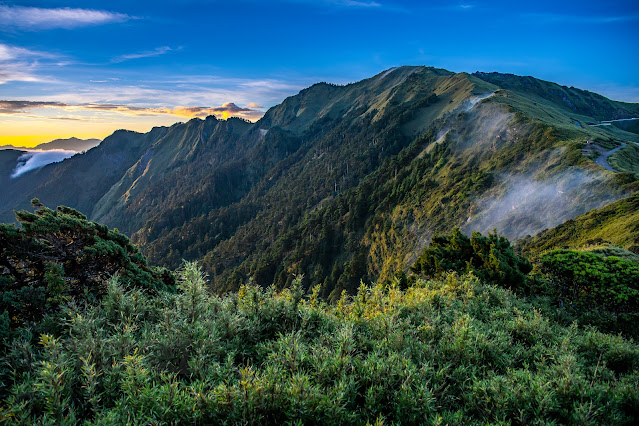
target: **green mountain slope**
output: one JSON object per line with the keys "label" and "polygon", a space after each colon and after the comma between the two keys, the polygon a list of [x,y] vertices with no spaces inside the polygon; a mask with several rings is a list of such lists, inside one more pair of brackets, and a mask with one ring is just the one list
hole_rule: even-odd
{"label": "green mountain slope", "polygon": [[[167,132],[147,146],[144,152],[122,175],[120,179],[102,196],[93,209],[92,217],[100,221],[113,224],[129,233],[139,230],[147,221],[160,222],[159,214],[170,216],[199,214],[221,204],[227,204],[238,199],[247,189],[253,180],[248,169],[250,161],[241,157],[258,138],[240,139],[250,127],[250,123],[237,119],[219,121],[209,116],[206,120],[192,120],[185,124],[172,126]],[[184,207],[184,202],[196,207],[197,211],[180,212]],[[170,226],[177,226],[180,219],[171,218]]]}
{"label": "green mountain slope", "polygon": [[[399,67],[347,86],[317,83],[269,110],[260,121],[197,119],[147,133],[118,132],[87,153],[28,174],[0,190],[3,208],[0,218],[10,220],[10,208],[26,207],[27,200],[36,196],[47,205],[65,204],[90,213],[89,217],[115,227],[130,235],[152,262],[174,267],[184,259],[201,259],[218,291],[233,290],[249,279],[263,285],[290,283],[297,273],[305,286],[321,284],[322,295],[337,298],[342,290],[354,291],[361,280],[387,279],[410,266],[432,235],[460,226],[464,231],[496,229],[511,239],[523,238],[631,194],[639,187],[634,174],[613,171],[630,169],[634,161],[629,153],[639,135],[614,126],[587,126],[600,121],[635,116],[639,107],[527,77],[459,73],[424,67]],[[625,159],[623,164],[584,151],[591,145],[604,151],[626,144],[617,154]]]}
{"label": "green mountain slope", "polygon": [[476,72],[473,75],[510,92],[514,92],[540,104],[540,106],[561,110],[569,116],[583,117],[589,120],[604,121],[639,117],[639,104],[634,104],[610,100],[598,94],[572,87],[561,86],[557,84],[528,76],[524,77],[509,74]]}
{"label": "green mountain slope", "polygon": [[607,244],[614,244],[639,255],[639,193],[628,198],[623,199],[606,206],[602,209],[594,210],[570,220],[557,227],[543,231],[533,237],[524,239],[519,242],[519,248],[528,256],[535,257],[547,250],[558,248],[580,249],[590,246],[599,246]]}
{"label": "green mountain slope", "polygon": [[99,199],[119,180],[124,173],[145,151],[145,147],[165,133],[167,128],[155,128],[146,134],[122,130],[117,131],[102,142],[98,147],[59,163],[48,165],[11,180],[0,189],[0,221],[9,222],[14,220],[12,210],[29,208],[31,198],[39,198],[44,204],[51,205],[64,204],[90,213]]}
{"label": "green mountain slope", "polygon": [[5,149],[0,151],[0,183],[4,186],[11,184],[10,177],[13,170],[16,167],[18,158],[25,153],[23,151],[12,149]]}

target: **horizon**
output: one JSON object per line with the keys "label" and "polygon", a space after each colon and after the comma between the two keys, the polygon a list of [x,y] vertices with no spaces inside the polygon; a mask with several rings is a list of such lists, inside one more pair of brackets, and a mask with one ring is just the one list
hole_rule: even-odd
{"label": "horizon", "polygon": [[436,2],[347,0],[278,0],[267,5],[250,0],[227,4],[212,0],[190,0],[177,7],[170,1],[128,3],[116,0],[106,8],[96,1],[48,0],[42,2],[10,1],[0,5],[0,145],[32,147],[51,140],[70,137],[103,139],[120,128],[144,133],[154,127],[215,115],[219,120],[234,116],[256,121],[270,108],[320,80],[342,85],[364,79],[396,66],[419,63],[456,72],[496,72],[526,75],[594,92],[618,101],[639,102],[639,76],[635,73],[639,60],[632,53],[639,36],[639,6],[629,0],[602,5],[597,2],[540,2],[514,5],[502,1]]}

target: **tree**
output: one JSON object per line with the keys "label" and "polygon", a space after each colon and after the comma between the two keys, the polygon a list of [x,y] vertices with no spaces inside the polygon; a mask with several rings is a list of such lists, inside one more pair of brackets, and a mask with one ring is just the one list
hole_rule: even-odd
{"label": "tree", "polygon": [[482,280],[517,289],[527,287],[527,276],[532,270],[532,264],[525,258],[517,255],[507,239],[494,233],[484,236],[475,231],[470,238],[463,234],[458,227],[449,235],[436,235],[411,269],[416,273],[431,277],[437,277],[448,271],[455,271],[463,273],[472,272]]}
{"label": "tree", "polygon": [[609,331],[621,331],[637,337],[636,325],[639,315],[639,267],[637,263],[612,256],[604,257],[591,253],[563,249],[549,252],[543,255],[540,261],[540,269],[548,278],[560,305],[582,317],[586,322],[600,326]]}
{"label": "tree", "polygon": [[0,223],[0,311],[7,312],[12,327],[39,321],[45,314],[57,312],[67,302],[90,302],[98,299],[105,293],[107,280],[117,273],[125,286],[142,288],[149,292],[173,288],[175,284],[173,274],[166,269],[150,267],[146,259],[125,235],[104,225],[88,221],[85,215],[68,207],[61,206],[54,210],[45,207],[35,198],[32,202],[35,212],[21,211],[14,213],[21,227]]}

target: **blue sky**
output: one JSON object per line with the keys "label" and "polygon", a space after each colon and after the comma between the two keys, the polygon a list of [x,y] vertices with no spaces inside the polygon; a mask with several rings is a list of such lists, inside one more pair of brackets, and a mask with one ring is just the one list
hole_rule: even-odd
{"label": "blue sky", "polygon": [[268,108],[316,81],[343,83],[357,81],[397,65],[429,65],[456,71],[498,71],[533,76],[602,93],[614,99],[639,102],[639,1],[459,1],[353,0],[240,0],[232,1],[198,0],[74,1],[42,0],[0,2],[0,143],[30,144],[61,136],[102,137],[121,127],[145,132],[154,125],[163,125],[213,113],[222,118],[233,114],[255,120]]}

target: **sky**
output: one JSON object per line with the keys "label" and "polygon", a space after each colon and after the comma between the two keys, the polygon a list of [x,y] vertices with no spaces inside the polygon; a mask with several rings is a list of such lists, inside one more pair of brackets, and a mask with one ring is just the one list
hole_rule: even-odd
{"label": "sky", "polygon": [[494,71],[527,75],[600,93],[615,100],[639,103],[639,1],[510,1],[306,0],[218,0],[0,1],[0,145],[31,146],[61,137],[102,138],[121,128],[140,131],[212,114],[221,119],[237,116],[256,121],[267,109],[319,80],[342,84],[364,79],[392,67],[402,65],[428,65],[459,72]]}

